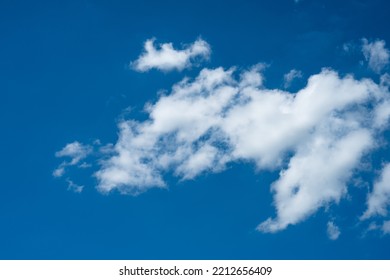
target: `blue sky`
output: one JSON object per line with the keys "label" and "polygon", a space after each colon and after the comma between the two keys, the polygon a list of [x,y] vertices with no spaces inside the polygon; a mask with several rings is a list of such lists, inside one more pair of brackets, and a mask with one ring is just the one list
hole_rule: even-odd
{"label": "blue sky", "polygon": [[[0,5],[0,87],[1,169],[0,200],[0,259],[390,259],[390,225],[386,210],[390,194],[388,165],[390,161],[388,116],[389,52],[390,37],[387,1],[286,1],[275,1],[164,1],[3,1]],[[143,43],[151,39],[160,58],[147,55]],[[168,59],[159,47],[172,42],[173,56]],[[206,132],[189,141],[191,133],[205,126]],[[218,92],[232,93],[224,107]],[[210,79],[222,77],[211,89],[205,86]],[[199,84],[203,90],[191,89],[189,97],[182,91]],[[120,124],[132,132],[130,136],[118,128]],[[292,79],[286,83],[285,77],[290,71]],[[178,157],[166,159],[168,152]],[[118,163],[118,154],[125,160]],[[186,76],[188,80],[178,84]]]}

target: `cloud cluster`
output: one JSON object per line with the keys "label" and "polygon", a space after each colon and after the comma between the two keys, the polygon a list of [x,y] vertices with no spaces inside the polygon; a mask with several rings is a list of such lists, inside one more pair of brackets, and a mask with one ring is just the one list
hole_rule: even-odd
{"label": "cloud cluster", "polygon": [[155,39],[148,39],[144,45],[144,52],[140,55],[138,59],[131,63],[131,65],[136,71],[145,72],[154,68],[163,71],[167,71],[176,70],[180,71],[191,66],[194,59],[208,59],[211,51],[209,44],[200,38],[182,50],[175,50],[172,43],[167,43],[161,44],[156,48],[154,43]]}
{"label": "cloud cluster", "polygon": [[[254,164],[258,170],[280,170],[279,178],[272,184],[276,214],[260,224],[257,229],[263,232],[276,232],[303,221],[319,209],[340,201],[348,192],[348,184],[364,160],[364,156],[381,145],[380,137],[389,124],[390,112],[390,95],[387,82],[377,83],[370,79],[356,79],[351,75],[341,76],[333,69],[324,69],[319,73],[309,77],[305,86],[295,93],[280,89],[269,89],[264,86],[263,65],[257,64],[249,69],[238,71],[233,68],[202,69],[195,79],[186,78],[174,85],[169,93],[160,97],[156,102],[147,104],[145,110],[149,117],[144,121],[124,120],[119,123],[118,141],[110,146],[106,146],[96,175],[98,191],[106,193],[116,190],[124,194],[136,195],[155,187],[166,188],[164,176],[168,172],[183,180],[193,179],[204,173],[223,171],[232,162],[248,162]],[[208,53],[209,49],[207,42],[200,41],[201,48],[195,47],[198,41],[183,51],[175,51],[171,44],[163,44],[160,51],[155,49],[152,41],[147,41],[145,46],[146,52],[133,64],[142,72],[154,67],[162,70],[181,69],[187,65],[193,54]],[[381,178],[376,184],[368,199],[368,208],[363,217],[369,217],[377,213],[383,214],[388,203],[388,172],[386,167]],[[78,164],[90,152],[90,148],[74,141],[55,156],[70,156],[71,160],[60,165],[58,173],[63,173],[62,167]],[[336,225],[332,221],[328,225],[328,234],[331,239],[337,239],[340,233]],[[301,74],[295,70],[285,78],[289,82]]]}
{"label": "cloud cluster", "polygon": [[171,93],[161,97],[156,103],[147,105],[148,120],[140,122],[134,120],[124,121],[119,124],[119,140],[114,146],[111,157],[104,161],[96,175],[99,190],[106,193],[116,189],[122,193],[139,194],[153,187],[165,187],[163,173],[170,172],[182,179],[191,179],[205,172],[220,172],[231,162],[240,161],[253,162],[258,169],[281,169],[279,179],[272,185],[277,213],[276,217],[263,222],[257,229],[267,232],[275,232],[302,221],[321,207],[340,200],[347,192],[347,183],[359,165],[363,156],[377,145],[377,136],[387,124],[390,113],[382,108],[389,106],[389,92],[369,79],[357,80],[351,76],[339,77],[337,73],[328,69],[310,77],[306,86],[296,93],[266,88],[262,85],[263,77],[260,65],[251,69],[235,75],[233,69],[203,69],[194,80],[185,79],[173,86]]}

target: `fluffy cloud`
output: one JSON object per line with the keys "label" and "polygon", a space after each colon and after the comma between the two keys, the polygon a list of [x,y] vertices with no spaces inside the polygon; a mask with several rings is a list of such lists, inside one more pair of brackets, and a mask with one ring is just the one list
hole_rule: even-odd
{"label": "fluffy cloud", "polygon": [[327,234],[329,238],[329,239],[333,240],[337,240],[339,237],[341,233],[340,234],[340,230],[338,226],[333,223],[335,222],[329,221],[327,224]]}
{"label": "fluffy cloud", "polygon": [[98,181],[98,189],[103,192],[117,191],[135,195],[154,187],[166,187],[163,174],[170,171],[183,180],[192,179],[206,172],[220,172],[228,164],[235,161],[253,162],[260,169],[281,169],[279,178],[272,186],[277,215],[259,225],[258,229],[265,232],[275,232],[302,221],[322,207],[338,202],[347,194],[349,181],[361,162],[364,155],[378,145],[376,137],[387,124],[389,116],[389,94],[387,89],[367,79],[357,80],[350,76],[341,77],[334,71],[327,69],[309,78],[307,86],[295,94],[286,91],[264,88],[260,64],[252,68],[237,75],[233,69],[203,69],[194,80],[185,79],[173,86],[171,93],[161,97],[157,102],[146,107],[150,119],[142,122],[132,120],[120,122],[118,142],[110,150],[111,156],[102,162],[101,168],[95,175]]}
{"label": "fluffy cloud", "polygon": [[362,49],[364,56],[370,68],[377,73],[380,73],[383,69],[384,67],[388,65],[390,56],[389,49],[388,51],[385,47],[385,41],[381,40],[377,40],[373,42],[369,42],[366,38],[362,39],[363,42]]}
{"label": "fluffy cloud", "polygon": [[[307,85],[295,93],[279,89],[269,89],[264,86],[263,65],[259,64],[249,69],[238,72],[233,68],[202,69],[195,79],[186,78],[174,85],[169,93],[160,97],[156,102],[147,104],[145,110],[149,116],[145,121],[124,120],[119,123],[118,142],[104,146],[99,159],[99,169],[95,174],[98,190],[104,193],[115,191],[125,194],[137,195],[151,188],[167,188],[163,174],[171,173],[181,180],[193,179],[204,173],[222,172],[231,162],[249,162],[254,164],[258,170],[280,170],[279,178],[271,185],[276,213],[258,226],[258,230],[265,232],[276,232],[301,222],[320,209],[337,203],[348,194],[348,185],[354,174],[360,167],[365,155],[382,144],[379,137],[388,126],[390,114],[390,95],[386,75],[382,75],[380,84],[368,79],[359,80],[350,75],[341,76],[334,70],[326,69],[308,78]],[[179,51],[174,50],[171,44],[163,44],[159,51],[154,48],[153,41],[146,41],[146,51],[133,65],[142,72],[154,67],[162,70],[181,69],[189,65],[191,54],[208,53],[210,47],[196,48],[198,40],[186,49]],[[376,213],[384,213],[388,192],[385,182],[389,181],[385,171],[368,199],[368,209],[364,217],[369,217]],[[73,142],[57,153],[57,157],[70,156],[70,161],[64,161],[54,173],[64,173],[64,168],[69,165],[81,166],[80,162],[91,152],[91,147]],[[332,222],[327,224],[330,239],[336,239],[340,233],[336,225]],[[299,76],[299,72],[295,70],[285,77],[287,81]],[[184,57],[176,61],[177,54]]]}
{"label": "fluffy cloud", "polygon": [[375,215],[387,216],[387,208],[390,203],[390,164],[386,164],[382,170],[379,180],[374,184],[373,191],[369,195],[367,199],[367,209],[362,217],[363,220],[371,217]]}
{"label": "fluffy cloud", "polygon": [[[92,151],[92,147],[88,145],[84,145],[76,141],[66,145],[63,149],[55,153],[56,157],[60,158],[64,157],[69,159],[62,162],[53,172],[53,176],[55,177],[59,177],[63,176],[65,172],[65,168],[68,166],[78,165],[79,164],[81,160],[85,159],[88,155],[90,155]],[[83,168],[87,165],[83,163],[79,166]]]}
{"label": "fluffy cloud", "polygon": [[302,72],[298,70],[294,69],[293,69],[284,75],[284,88],[286,89],[290,87],[293,80],[297,78],[301,78],[302,76]]}
{"label": "fluffy cloud", "polygon": [[154,68],[163,71],[167,71],[176,70],[180,71],[192,65],[192,61],[197,58],[206,59],[209,57],[211,50],[209,44],[200,38],[182,50],[175,50],[172,43],[167,43],[161,44],[156,48],[154,44],[155,39],[148,39],[144,45],[144,53],[142,53],[138,59],[131,63],[131,64],[136,71],[145,72]]}

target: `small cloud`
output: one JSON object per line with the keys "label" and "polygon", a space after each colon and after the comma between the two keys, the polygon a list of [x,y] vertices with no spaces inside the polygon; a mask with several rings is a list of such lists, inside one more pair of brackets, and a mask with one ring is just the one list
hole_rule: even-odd
{"label": "small cloud", "polygon": [[84,162],[79,165],[78,166],[79,168],[83,168],[83,169],[92,167],[92,165],[88,163]]}
{"label": "small cloud", "polygon": [[155,39],[148,39],[144,45],[144,51],[136,61],[130,63],[134,70],[141,72],[145,72],[154,68],[163,71],[170,71],[174,70],[181,71],[186,68],[191,67],[195,58],[208,59],[211,49],[208,43],[202,39],[198,39],[187,47],[181,50],[174,49],[174,48],[172,43],[165,43],[161,44],[156,48],[154,43]]}
{"label": "small cloud", "polygon": [[[53,171],[52,175],[55,177],[61,177],[65,174],[65,170],[67,166],[73,166],[79,164],[80,161],[84,159],[89,155],[92,153],[92,147],[88,145],[84,145],[76,141],[66,145],[64,148],[57,152],[55,154],[56,157],[60,158],[64,157],[70,159],[64,161]],[[78,167],[85,168],[86,163],[83,163]]]}
{"label": "small cloud", "polygon": [[354,46],[350,43],[344,43],[342,47],[345,53],[346,52],[350,52],[352,47]]}
{"label": "small cloud", "polygon": [[372,192],[368,195],[367,200],[367,209],[362,216],[360,220],[364,220],[372,217],[376,215],[385,216],[387,215],[387,208],[390,203],[390,162],[383,167],[379,180],[374,184]]}
{"label": "small cloud", "polygon": [[68,190],[71,191],[78,193],[81,193],[83,191],[84,187],[83,185],[79,185],[75,183],[69,179],[66,180],[68,184]]}
{"label": "small cloud", "polygon": [[337,240],[341,234],[338,226],[333,223],[335,222],[329,221],[327,224],[327,234],[329,238],[329,239],[333,240]]}
{"label": "small cloud", "polygon": [[378,232],[384,235],[390,234],[390,220],[387,220],[381,223],[377,222],[370,222],[370,223],[365,231],[363,232],[362,237],[366,237],[368,233],[374,232],[372,233],[378,233]]}
{"label": "small cloud", "polygon": [[63,149],[55,153],[56,158],[57,157],[67,157],[71,158],[71,160],[68,165],[74,165],[76,164],[87,156],[92,152],[92,148],[88,145],[84,145],[76,141],[66,145]]}
{"label": "small cloud", "polygon": [[62,163],[58,168],[53,171],[52,175],[55,177],[62,177],[64,175],[65,171],[65,165],[64,167]]}
{"label": "small cloud", "polygon": [[284,88],[288,88],[290,87],[293,80],[302,77],[302,72],[298,70],[294,69],[293,69],[284,75]]}
{"label": "small cloud", "polygon": [[369,42],[366,38],[363,38],[362,41],[363,42],[362,49],[363,54],[365,58],[365,59],[368,63],[369,68],[373,70],[374,72],[379,73],[389,64],[389,60],[390,56],[389,50],[385,48],[385,41],[383,40],[377,40],[373,42]]}

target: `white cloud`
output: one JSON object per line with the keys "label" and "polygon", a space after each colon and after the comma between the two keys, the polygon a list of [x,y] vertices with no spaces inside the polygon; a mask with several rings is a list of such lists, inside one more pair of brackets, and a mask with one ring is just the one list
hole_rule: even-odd
{"label": "white cloud", "polygon": [[383,168],[379,180],[373,185],[373,191],[368,195],[367,202],[367,209],[361,218],[366,219],[376,215],[387,216],[387,208],[390,204],[390,164],[386,164]]}
{"label": "white cloud", "polygon": [[362,49],[365,58],[368,63],[368,65],[374,72],[379,73],[388,65],[390,56],[389,50],[385,48],[385,41],[381,40],[377,40],[373,42],[369,42],[367,39],[363,38],[362,41],[363,42]]}
{"label": "white cloud", "polygon": [[293,69],[284,75],[284,87],[285,89],[290,87],[293,80],[297,78],[301,78],[302,76],[302,72],[298,70],[294,69]]}
{"label": "white cloud", "polygon": [[58,157],[68,157],[72,159],[69,163],[70,165],[74,165],[80,162],[80,160],[84,159],[92,151],[90,146],[84,145],[76,141],[66,145],[63,149],[57,152],[56,152],[55,156]]}
{"label": "white cloud", "polygon": [[376,136],[387,125],[389,114],[386,110],[378,110],[382,106],[390,106],[388,90],[368,79],[356,80],[352,76],[340,77],[334,71],[325,69],[320,73],[309,78],[307,86],[295,94],[283,90],[263,88],[262,67],[258,65],[235,76],[234,69],[203,69],[195,80],[185,79],[173,86],[171,93],[160,97],[156,103],[147,105],[146,109],[150,118],[144,122],[124,121],[119,124],[119,140],[111,149],[112,155],[102,163],[100,170],[95,175],[98,181],[98,189],[103,192],[117,190],[122,193],[138,194],[154,187],[166,187],[163,176],[167,172],[171,172],[183,180],[192,179],[206,172],[218,172],[224,169],[228,163],[236,161],[252,162],[260,169],[282,169],[279,179],[273,183],[274,202],[277,212],[275,218],[270,218],[257,228],[265,232],[275,232],[302,221],[322,207],[338,202],[348,193],[348,183],[366,153],[378,145]]}
{"label": "white cloud", "polygon": [[[336,204],[348,194],[348,186],[355,173],[361,167],[365,155],[384,144],[380,137],[389,124],[390,110],[390,94],[386,75],[382,75],[381,82],[376,83],[370,79],[357,79],[350,75],[340,77],[336,71],[324,69],[319,73],[309,77],[306,86],[294,93],[279,89],[269,89],[264,86],[263,64],[258,64],[249,69],[240,71],[221,68],[203,69],[195,79],[186,78],[174,85],[169,93],[160,96],[155,103],[148,103],[145,107],[148,117],[145,121],[123,120],[118,123],[119,130],[117,143],[100,146],[98,155],[99,169],[95,173],[98,190],[104,193],[115,191],[125,194],[137,195],[152,188],[166,188],[165,174],[170,173],[182,180],[193,179],[204,173],[222,172],[231,162],[252,162],[258,170],[280,170],[279,177],[271,186],[276,213],[258,226],[258,230],[265,232],[276,232],[301,222],[320,209]],[[184,50],[174,50],[171,44],[162,44],[159,49],[155,48],[151,39],[145,43],[145,52],[133,65],[139,72],[155,68],[165,71],[176,69],[181,70],[190,65],[194,56],[208,56],[210,49],[206,42],[198,40]],[[63,176],[68,166],[89,167],[83,160],[92,153],[92,147],[74,141],[56,153],[56,157],[69,157],[52,174],[58,177]],[[363,218],[385,213],[389,198],[387,167],[385,167],[381,178],[376,184],[367,201],[368,208]],[[327,224],[329,238],[336,240],[341,232],[332,221]],[[286,88],[294,78],[301,77],[301,73],[294,69],[285,75]],[[367,60],[377,61],[376,55],[370,46],[368,50]],[[68,180],[69,188],[81,191],[83,187]]]}
{"label": "white cloud", "polygon": [[[64,175],[66,167],[75,165],[79,164],[81,160],[85,159],[86,157],[92,153],[92,147],[88,145],[84,145],[76,141],[66,145],[64,148],[57,152],[55,154],[56,157],[60,158],[64,157],[70,159],[67,161],[63,161],[52,173],[54,177],[61,177]],[[83,168],[87,165],[83,163],[79,166]]]}
{"label": "white cloud", "polygon": [[[303,147],[299,148],[297,152],[290,160],[287,170],[282,171],[278,180],[274,183],[273,188],[275,195],[275,202],[277,210],[277,218],[268,220],[260,225],[259,229],[266,232],[274,232],[285,229],[288,225],[295,224],[303,220],[315,212],[318,208],[334,202],[339,202],[342,197],[347,193],[347,182],[350,178],[354,169],[358,164],[364,151],[373,146],[373,140],[369,131],[362,129],[355,131],[349,132],[345,135],[339,135],[340,139],[338,139],[338,132],[332,129],[328,131],[321,132]],[[333,137],[332,132],[336,133]]]}
{"label": "white cloud", "polygon": [[338,226],[333,223],[335,222],[329,221],[327,224],[327,234],[329,239],[333,240],[337,240],[339,237],[341,233],[340,234],[340,230]]}
{"label": "white cloud", "polygon": [[145,72],[154,68],[163,71],[167,71],[176,70],[180,71],[191,66],[194,59],[198,58],[203,59],[208,59],[211,51],[209,44],[205,41],[201,39],[198,39],[187,47],[181,50],[175,50],[172,43],[167,43],[161,44],[156,48],[154,44],[155,39],[148,39],[144,45],[144,53],[142,53],[138,59],[131,63],[131,64],[136,71]]}

